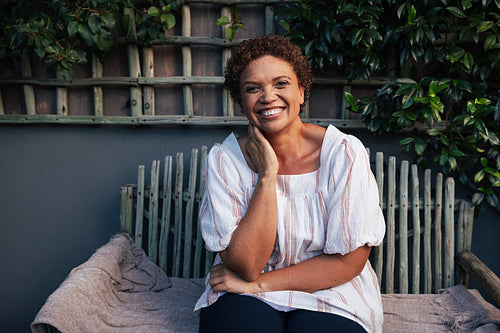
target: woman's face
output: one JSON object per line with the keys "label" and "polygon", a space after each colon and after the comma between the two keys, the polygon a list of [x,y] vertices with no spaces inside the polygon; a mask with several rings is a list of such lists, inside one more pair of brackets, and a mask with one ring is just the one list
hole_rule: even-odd
{"label": "woman's face", "polygon": [[304,101],[304,87],[299,86],[297,76],[291,65],[285,61],[270,55],[266,55],[251,61],[243,72],[240,78],[241,103],[243,111],[249,120],[249,122],[265,132],[277,132],[285,128],[296,120],[300,120],[299,116],[300,106]]}

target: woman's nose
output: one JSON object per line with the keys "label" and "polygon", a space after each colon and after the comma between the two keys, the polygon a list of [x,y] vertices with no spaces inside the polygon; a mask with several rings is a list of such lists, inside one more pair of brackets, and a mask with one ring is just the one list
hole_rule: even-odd
{"label": "woman's nose", "polygon": [[275,100],[276,99],[276,95],[274,90],[271,86],[271,88],[268,88],[264,89],[260,99],[262,103],[269,103]]}

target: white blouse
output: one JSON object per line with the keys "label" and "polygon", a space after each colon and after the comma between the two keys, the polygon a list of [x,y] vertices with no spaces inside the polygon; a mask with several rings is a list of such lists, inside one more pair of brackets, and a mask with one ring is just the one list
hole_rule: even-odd
{"label": "white blouse", "polygon": [[[346,135],[330,124],[326,131],[321,149],[320,166],[316,171],[297,175],[278,175],[276,184],[278,208],[277,235],[273,252],[264,271],[276,270],[293,265],[320,254],[346,254],[364,245],[375,246],[382,242],[385,231],[385,222],[379,203],[377,185],[370,166],[365,147],[356,137]],[[209,250],[215,252],[223,251],[228,245],[234,232],[245,213],[259,176],[248,167],[235,135],[231,133],[220,146],[212,147],[206,161],[206,190],[199,213],[202,235]],[[370,332],[382,332],[383,313],[380,292],[376,276],[368,261],[360,275],[343,285],[310,293],[298,291],[276,291],[250,294],[281,311],[301,309],[331,313],[354,320]],[[195,311],[214,303],[223,293],[215,293],[209,285],[207,276],[205,290],[195,306]],[[217,254],[214,265],[220,263],[221,259]]]}

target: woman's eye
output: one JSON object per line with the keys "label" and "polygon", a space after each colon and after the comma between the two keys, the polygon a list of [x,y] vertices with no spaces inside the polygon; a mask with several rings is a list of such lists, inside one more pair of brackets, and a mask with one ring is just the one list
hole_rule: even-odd
{"label": "woman's eye", "polygon": [[289,85],[289,82],[287,81],[281,81],[277,82],[276,86],[279,88],[283,88]]}
{"label": "woman's eye", "polygon": [[258,87],[256,86],[246,86],[245,88],[245,92],[248,93],[254,93],[258,91]]}

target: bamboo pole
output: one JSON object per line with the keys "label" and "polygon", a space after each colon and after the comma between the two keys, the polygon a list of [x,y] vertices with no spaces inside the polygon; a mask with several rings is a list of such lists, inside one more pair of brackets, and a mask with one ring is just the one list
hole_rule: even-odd
{"label": "bamboo pole", "polygon": [[[24,84],[23,86],[24,98],[26,110],[26,114],[31,115],[35,115],[36,113],[35,95],[33,86],[28,84]],[[21,59],[21,71],[23,77],[31,77],[32,75],[30,60],[29,54],[24,54]]]}
{"label": "bamboo pole", "polygon": [[442,250],[442,226],[443,186],[443,173],[438,173],[436,177],[435,197],[435,201],[434,234],[435,252],[434,279],[434,292],[439,292],[437,291],[443,288],[443,281]]}
{"label": "bamboo pole", "polygon": [[420,216],[419,193],[419,187],[418,170],[417,165],[413,164],[412,167],[412,205],[413,227],[413,251],[412,288],[412,294],[420,294],[420,234],[421,230],[420,225]]}
{"label": "bamboo pole", "polygon": [[[57,115],[67,116],[68,114],[68,91],[67,89],[62,87],[58,87],[56,90],[56,101]],[[62,76],[58,71],[56,75],[58,79],[62,79]]]}
{"label": "bamboo pole", "polygon": [[[183,85],[183,95],[184,111],[184,115],[189,116],[193,116],[193,106],[192,87],[188,84]],[[187,37],[191,36],[191,18],[190,9],[188,5],[184,4],[181,9],[182,19],[182,36]],[[192,65],[191,50],[190,46],[182,46],[183,70],[183,76],[190,77],[192,74]]]}
{"label": "bamboo pole", "polygon": [[[383,157],[383,152],[376,152],[376,180],[378,189],[379,199],[379,205],[382,210],[384,206],[384,200],[383,196],[384,190],[384,180]],[[378,246],[374,248],[374,269],[376,273],[379,285],[381,287],[383,268],[383,243]]]}
{"label": "bamboo pole", "polygon": [[409,165],[408,161],[402,161],[401,165],[400,180],[399,220],[399,236],[400,234],[399,243],[399,293],[407,294],[409,289],[408,283],[408,210],[408,175]]}
{"label": "bamboo pole", "polygon": [[[201,270],[201,258],[204,246],[200,228],[199,223],[195,223],[196,230],[196,234],[195,253],[194,260],[193,277],[196,278],[202,277],[200,276]],[[201,204],[202,198],[204,194],[205,190],[205,183],[206,179],[205,174],[205,161],[207,154],[208,150],[207,146],[202,145],[201,150],[200,162],[199,183],[199,188],[195,200]],[[209,264],[205,263],[205,267]]]}
{"label": "bamboo pole", "polygon": [[[139,52],[137,44],[133,43],[129,43],[127,46],[128,63],[129,73],[129,77],[133,78],[137,78],[141,76],[141,68],[140,63]],[[142,115],[142,95],[140,87],[130,87],[130,98],[131,116],[137,116]],[[135,39],[136,35],[135,20],[135,13],[133,8],[125,8],[124,13],[131,16],[132,20],[131,24],[132,30],[129,36]]]}
{"label": "bamboo pole", "polygon": [[191,151],[190,170],[187,196],[184,231],[185,236],[184,249],[183,258],[184,256],[183,269],[183,278],[190,278],[191,259],[191,255],[193,242],[193,226],[194,206],[196,183],[197,176],[198,156],[198,149],[194,148]]}
{"label": "bamboo pole", "polygon": [[424,272],[425,276],[424,281],[424,293],[429,294],[432,292],[432,262],[431,255],[432,257],[431,242],[432,216],[431,182],[431,170],[426,168],[424,176]]}
{"label": "bamboo pole", "polygon": [[395,254],[395,208],[396,204],[395,200],[396,194],[396,161],[394,156],[390,156],[388,162],[389,167],[388,176],[388,196],[387,219],[386,223],[387,225],[387,231],[386,236],[387,240],[386,273],[386,293],[394,293],[394,276]]}
{"label": "bamboo pole", "polygon": [[148,245],[148,256],[153,263],[157,264],[158,252],[158,208],[159,186],[159,179],[160,161],[155,159],[152,163],[151,173],[150,192],[149,204]]}
{"label": "bamboo pole", "polygon": [[159,251],[159,264],[160,268],[167,272],[168,245],[169,239],[171,214],[172,192],[172,156],[166,156],[164,163],[164,174],[163,183],[162,190],[163,188],[162,203],[162,212],[161,229]]}
{"label": "bamboo pole", "polygon": [[274,6],[272,5],[266,4],[265,7],[265,32],[266,34],[275,33],[274,19],[275,15],[274,10]]}
{"label": "bamboo pole", "polygon": [[182,241],[182,221],[183,193],[183,174],[184,169],[183,154],[182,152],[178,152],[176,158],[176,173],[175,196],[174,221],[174,245],[173,256],[174,262],[172,275],[178,278],[180,270],[181,247]]}
{"label": "bamboo pole", "polygon": [[144,183],[145,169],[144,165],[139,165],[138,169],[137,192],[136,217],[135,240],[135,244],[142,248],[143,232],[144,203]]}
{"label": "bamboo pole", "polygon": [[[93,85],[94,101],[94,114],[96,117],[100,117],[104,116],[103,107],[103,93],[102,86],[98,85]],[[103,72],[103,65],[99,58],[94,54],[92,54],[92,77],[97,79],[98,78],[102,78]]]}
{"label": "bamboo pole", "polygon": [[133,185],[121,186],[121,200],[120,219],[121,223],[120,224],[120,228],[121,232],[125,232],[129,234],[129,235],[133,235],[133,220],[132,216],[133,212]]}
{"label": "bamboo pole", "polygon": [[453,178],[447,177],[445,184],[445,199],[444,211],[445,233],[445,260],[444,264],[445,270],[444,276],[445,280],[445,284],[444,287],[446,288],[450,287],[454,285],[454,264],[455,246],[454,217],[454,208],[455,186]]}
{"label": "bamboo pole", "polygon": [[[144,101],[143,102],[144,106],[143,115],[155,115],[155,92],[153,86],[143,86],[143,97]],[[154,77],[154,53],[152,47],[143,47],[143,70],[144,76],[149,77]]]}

